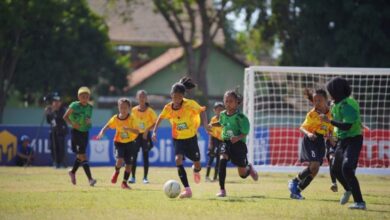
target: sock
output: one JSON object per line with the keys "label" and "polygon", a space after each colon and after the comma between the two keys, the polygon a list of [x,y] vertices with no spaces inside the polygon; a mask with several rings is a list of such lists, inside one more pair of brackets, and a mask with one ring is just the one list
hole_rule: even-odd
{"label": "sock", "polygon": [[311,172],[309,168],[310,167],[307,167],[297,175],[293,180],[297,182],[301,182],[302,181],[308,176],[312,173]]}
{"label": "sock", "polygon": [[218,179],[217,178],[218,173],[219,169],[219,163],[220,165],[219,157],[217,157],[216,162],[214,176],[214,180]]}
{"label": "sock", "polygon": [[149,155],[148,151],[144,151],[143,154],[144,171],[144,179],[147,179],[149,167]]}
{"label": "sock", "polygon": [[86,160],[82,162],[81,163],[84,169],[85,173],[90,181],[92,178],[92,177],[88,161]]}
{"label": "sock", "polygon": [[187,177],[186,172],[183,165],[177,165],[178,173],[179,176],[183,185],[185,186],[183,187],[189,187],[189,185]]}
{"label": "sock", "polygon": [[73,167],[71,171],[72,173],[76,173],[76,172],[78,169],[80,165],[80,161],[81,162],[79,159],[76,159],[74,163]]}
{"label": "sock", "polygon": [[206,175],[206,177],[209,177],[210,172],[211,168],[210,166],[207,166]]}
{"label": "sock", "polygon": [[115,166],[115,172],[118,173],[120,172],[121,167],[119,167]]}
{"label": "sock", "polygon": [[126,171],[124,173],[124,177],[123,182],[125,182],[126,183],[129,178],[130,174],[130,172]]}
{"label": "sock", "polygon": [[304,180],[300,182],[298,186],[298,190],[301,192],[302,191],[310,184],[313,179],[314,178],[310,175],[308,175]]}
{"label": "sock", "polygon": [[222,159],[220,160],[219,175],[219,180],[220,188],[221,190],[225,190],[225,186],[226,172],[227,161],[226,159]]}
{"label": "sock", "polygon": [[136,172],[136,162],[132,164],[132,167],[131,172],[132,178],[136,179],[135,178]]}

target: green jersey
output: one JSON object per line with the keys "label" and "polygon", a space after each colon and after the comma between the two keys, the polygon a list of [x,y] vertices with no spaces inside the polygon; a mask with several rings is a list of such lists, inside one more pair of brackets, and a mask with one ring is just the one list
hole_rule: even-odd
{"label": "green jersey", "polygon": [[362,130],[360,112],[359,106],[356,100],[352,98],[348,97],[333,106],[331,112],[332,112],[333,120],[341,122],[346,123],[352,124],[352,127],[348,130],[342,130],[336,127],[335,128],[335,133],[338,139],[344,139],[348,137],[353,137],[362,134]]}
{"label": "green jersey", "polygon": [[[250,125],[248,118],[243,114],[239,112],[237,112],[232,115],[228,115],[226,111],[226,110],[222,112],[221,112],[220,116],[219,121],[222,127],[222,139],[225,140],[230,140],[231,137],[236,136],[243,134],[247,135],[249,133]],[[242,141],[245,142],[247,138],[243,138]]]}
{"label": "green jersey", "polygon": [[72,114],[70,114],[69,118],[71,121],[80,125],[79,131],[86,132],[91,128],[91,124],[87,124],[86,121],[86,119],[91,119],[92,115],[92,111],[93,109],[92,105],[88,104],[87,105],[83,105],[78,101],[74,101],[76,102],[72,102],[69,107],[70,108],[73,110]]}

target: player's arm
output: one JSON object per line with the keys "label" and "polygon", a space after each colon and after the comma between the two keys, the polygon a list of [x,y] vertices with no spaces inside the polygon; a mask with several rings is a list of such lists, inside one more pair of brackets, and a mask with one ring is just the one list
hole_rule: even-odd
{"label": "player's arm", "polygon": [[96,138],[99,139],[101,139],[104,135],[105,132],[107,132],[105,131],[109,129],[109,123],[107,123],[100,131]]}
{"label": "player's arm", "polygon": [[306,135],[310,140],[314,140],[318,137],[316,135],[311,132],[310,132],[302,126],[301,125],[300,130],[304,135]]}
{"label": "player's arm", "polygon": [[352,123],[344,122],[337,121],[333,119],[331,121],[325,114],[321,114],[320,116],[322,119],[324,121],[331,124],[336,127],[342,130],[349,130],[352,126],[353,124]]}
{"label": "player's arm", "polygon": [[30,157],[28,155],[18,152],[17,151],[17,155],[22,158],[24,159],[28,159]]}
{"label": "player's arm", "polygon": [[63,118],[66,122],[66,123],[70,124],[73,128],[77,129],[81,126],[75,122],[72,122],[69,117],[73,112],[73,109],[72,108],[68,108],[63,117]]}
{"label": "player's arm", "polygon": [[211,126],[206,122],[208,122],[206,113],[207,112],[203,111],[200,113],[201,119],[203,123],[204,128],[208,131],[211,131]]}
{"label": "player's arm", "polygon": [[155,123],[152,134],[152,139],[154,142],[157,141],[157,130],[160,124],[163,119],[161,116],[161,113],[158,117],[156,122]]}

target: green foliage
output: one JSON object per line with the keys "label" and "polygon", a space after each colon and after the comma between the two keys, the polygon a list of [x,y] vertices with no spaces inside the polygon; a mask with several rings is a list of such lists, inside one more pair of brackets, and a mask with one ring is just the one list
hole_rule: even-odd
{"label": "green foliage", "polygon": [[[263,39],[271,44],[276,40],[281,41],[282,48],[281,65],[310,66],[322,66],[326,65],[333,66],[368,67],[390,67],[390,1],[381,0],[375,1],[347,0],[314,1],[310,0],[271,0],[269,5],[264,4],[268,1],[257,1],[246,6],[242,6],[247,14],[247,21],[256,10],[260,11],[258,18],[255,24],[252,28],[260,31]],[[261,13],[268,9],[271,13]],[[242,1],[232,1],[238,4]]]}
{"label": "green foliage", "polygon": [[[39,0],[32,0],[24,1],[10,0],[5,2],[1,0],[0,7],[0,20],[2,24],[0,32],[0,46],[7,52],[15,50],[20,54],[12,82],[15,88],[23,93],[58,91],[65,95],[74,96],[78,87],[83,85],[92,86],[97,84],[99,78],[104,78],[112,82],[115,86],[122,87],[127,83],[125,79],[126,69],[121,61],[117,61],[108,37],[108,29],[103,19],[90,11],[85,0],[50,0],[43,2]],[[21,33],[19,42],[16,44],[17,32]]]}

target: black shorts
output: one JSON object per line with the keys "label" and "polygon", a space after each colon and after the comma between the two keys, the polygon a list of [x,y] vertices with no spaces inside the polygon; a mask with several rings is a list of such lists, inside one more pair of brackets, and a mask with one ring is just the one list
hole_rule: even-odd
{"label": "black shorts", "polygon": [[71,132],[71,139],[72,151],[77,154],[84,154],[86,153],[86,149],[89,141],[89,132],[82,132],[78,130],[74,129],[72,129]]}
{"label": "black shorts", "polygon": [[196,134],[194,137],[186,139],[173,139],[173,142],[175,150],[175,155],[182,155],[188,158],[194,162],[200,161],[200,153],[197,138]]}
{"label": "black shorts", "polygon": [[325,141],[322,135],[317,135],[317,137],[314,141],[310,140],[305,134],[303,141],[302,142],[302,146],[300,156],[300,161],[303,162],[311,162],[315,161],[320,163],[322,166],[324,155],[325,157]]}
{"label": "black shorts", "polygon": [[131,165],[134,160],[136,152],[135,143],[135,141],[133,141],[126,143],[114,142],[115,150],[115,155],[116,159],[122,158],[123,159],[124,159],[126,165]]}
{"label": "black shorts", "polygon": [[138,135],[136,141],[135,139],[135,144],[136,152],[138,152],[141,147],[142,149],[142,151],[146,152],[151,150],[152,146],[153,148],[153,143],[151,139],[151,134],[152,133],[148,132],[147,139],[143,139],[143,133],[141,133]]}
{"label": "black shorts", "polygon": [[229,158],[233,164],[239,167],[245,167],[248,165],[247,154],[248,151],[245,143],[241,141],[239,141],[233,144],[230,140],[225,140],[221,146],[221,154],[226,154]]}
{"label": "black shorts", "polygon": [[211,157],[216,157],[220,155],[221,151],[221,146],[223,143],[224,142],[218,139],[219,138],[211,137],[212,138],[211,142],[212,140],[212,147],[213,145],[212,149],[209,150],[208,155]]}

